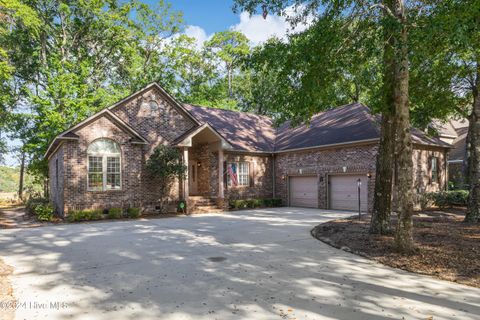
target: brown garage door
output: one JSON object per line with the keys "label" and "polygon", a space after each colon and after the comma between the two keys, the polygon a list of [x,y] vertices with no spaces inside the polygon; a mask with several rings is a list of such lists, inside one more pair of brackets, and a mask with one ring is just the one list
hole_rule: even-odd
{"label": "brown garage door", "polygon": [[361,202],[361,210],[365,212],[367,209],[367,196],[368,192],[367,183],[368,178],[364,175],[334,175],[329,177],[329,181],[330,209],[341,210],[358,210],[358,195],[357,182],[359,178],[362,181],[360,198]]}
{"label": "brown garage door", "polygon": [[318,195],[317,176],[309,176],[307,177],[289,177],[290,185],[290,206],[318,208]]}

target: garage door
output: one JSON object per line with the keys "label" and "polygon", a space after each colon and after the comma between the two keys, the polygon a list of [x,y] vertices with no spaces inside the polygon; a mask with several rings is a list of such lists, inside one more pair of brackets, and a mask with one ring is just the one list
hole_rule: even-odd
{"label": "garage door", "polygon": [[315,175],[310,177],[290,177],[290,206],[307,207],[318,208],[318,193],[317,178]]}
{"label": "garage door", "polygon": [[364,175],[334,175],[329,177],[330,209],[343,210],[358,210],[358,194],[357,183],[358,179],[361,179],[361,192],[360,196],[361,202],[361,210],[365,212],[367,209],[367,197],[368,191],[367,182],[368,178]]}

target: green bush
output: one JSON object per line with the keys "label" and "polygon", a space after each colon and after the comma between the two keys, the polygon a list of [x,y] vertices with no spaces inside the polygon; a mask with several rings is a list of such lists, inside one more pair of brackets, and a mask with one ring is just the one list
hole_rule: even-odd
{"label": "green bush", "polygon": [[109,210],[108,208],[107,218],[110,219],[118,219],[123,217],[123,212],[122,208],[110,208]]}
{"label": "green bush", "polygon": [[254,207],[261,207],[265,204],[264,203],[262,199],[254,199],[252,200],[253,202]]}
{"label": "green bush", "polygon": [[129,218],[133,218],[132,219],[140,217],[140,208],[128,208],[126,212],[126,216]]}
{"label": "green bush", "polygon": [[49,204],[49,199],[40,197],[36,198],[32,198],[28,199],[25,205],[26,207],[26,212],[31,215],[37,214],[35,212],[35,208],[39,205],[45,205]]}
{"label": "green bush", "polygon": [[236,199],[238,200],[231,200],[230,203],[230,207],[236,209],[240,209],[245,208],[247,207],[247,203],[246,200]]}
{"label": "green bush", "polygon": [[467,206],[469,191],[465,190],[453,190],[451,191],[444,191],[429,193],[427,195],[435,205],[442,209],[446,207],[459,206]]}
{"label": "green bush", "polygon": [[272,199],[272,206],[274,207],[278,207],[282,206],[282,199],[277,198],[273,198],[275,199]]}
{"label": "green bush", "polygon": [[282,200],[277,198],[267,198],[263,199],[242,199],[230,200],[229,204],[230,208],[235,209],[253,208],[264,207],[277,207],[282,205]]}
{"label": "green bush", "polygon": [[34,210],[38,220],[43,221],[52,221],[54,216],[54,208],[49,204],[38,204],[35,208]]}
{"label": "green bush", "polygon": [[96,210],[83,210],[70,212],[68,215],[68,221],[72,222],[81,221],[99,220],[103,218],[103,210],[98,209]]}
{"label": "green bush", "polygon": [[273,205],[273,199],[267,198],[262,200],[264,201],[263,202],[264,206],[268,207],[272,207]]}

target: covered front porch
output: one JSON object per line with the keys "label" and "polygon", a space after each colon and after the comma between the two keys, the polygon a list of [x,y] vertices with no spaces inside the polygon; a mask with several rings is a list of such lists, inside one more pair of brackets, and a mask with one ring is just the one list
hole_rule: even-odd
{"label": "covered front porch", "polygon": [[187,169],[185,179],[180,182],[180,187],[181,197],[187,202],[187,211],[199,211],[217,209],[223,209],[225,206],[225,194],[226,180],[224,158],[224,152],[232,149],[231,145],[222,137],[208,124],[205,124],[183,137],[181,141],[175,145],[182,150],[183,162]]}

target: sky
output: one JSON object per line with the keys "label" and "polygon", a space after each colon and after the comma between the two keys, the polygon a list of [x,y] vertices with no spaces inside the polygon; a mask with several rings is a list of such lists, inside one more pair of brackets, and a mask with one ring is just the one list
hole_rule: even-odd
{"label": "sky", "polygon": [[[245,34],[253,46],[260,44],[273,36],[284,38],[290,28],[288,23],[285,18],[269,14],[265,19],[259,14],[250,15],[248,12],[242,12],[235,14],[232,9],[233,4],[233,0],[170,0],[173,10],[182,11],[184,19],[185,29],[184,33],[192,37],[196,38],[199,46],[216,32],[228,30],[238,30]],[[294,30],[298,32],[305,29],[305,25],[300,25]],[[157,2],[153,0],[146,1],[152,5]]]}
{"label": "sky", "polygon": [[[167,0],[171,5],[172,10],[183,12],[183,16],[185,28],[183,32],[187,35],[195,38],[199,47],[216,32],[228,30],[235,30],[240,31],[245,34],[250,41],[253,47],[260,44],[273,36],[280,38],[284,38],[290,29],[289,25],[285,18],[270,14],[265,19],[259,14],[250,15],[248,12],[232,13],[233,0]],[[18,165],[18,161],[12,155],[7,154],[5,164],[9,166],[14,166]],[[155,5],[159,0],[144,0],[147,4]],[[294,30],[298,32],[305,29],[305,25],[300,25]],[[18,145],[18,141],[10,141],[8,146],[12,147]]]}

